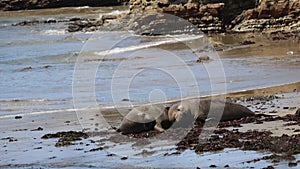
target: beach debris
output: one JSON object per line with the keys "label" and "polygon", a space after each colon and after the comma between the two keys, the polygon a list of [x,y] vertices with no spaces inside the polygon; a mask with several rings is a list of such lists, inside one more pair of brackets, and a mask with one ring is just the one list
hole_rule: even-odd
{"label": "beach debris", "polygon": [[50,65],[44,65],[46,66],[42,66],[41,68],[46,69],[53,67]]}
{"label": "beach debris", "polygon": [[[226,148],[238,148],[243,150],[266,151],[281,154],[285,156],[292,156],[300,152],[300,135],[288,135],[284,134],[281,136],[272,136],[272,132],[268,131],[264,131],[250,130],[246,132],[241,132],[237,129],[232,130],[228,130],[223,128],[217,130],[204,142],[200,143],[198,138],[202,130],[203,124],[199,123],[193,127],[184,139],[177,144],[177,150],[182,151],[186,149],[191,149],[198,153],[217,151],[222,150]],[[262,119],[258,119],[258,117],[253,117],[236,120],[229,122],[220,122],[219,127],[225,127],[232,125],[236,125],[244,123],[251,123],[260,120],[262,123],[263,121],[282,120],[288,122],[293,122],[294,125],[300,124],[300,118],[296,118],[292,115],[287,115],[283,117],[266,117]]]}
{"label": "beach debris", "polygon": [[21,71],[28,71],[34,69],[30,66],[28,67],[22,68]]}
{"label": "beach debris", "polygon": [[41,127],[39,127],[35,129],[30,130],[33,131],[43,131],[43,128]]}
{"label": "beach debris", "polygon": [[100,151],[104,149],[103,147],[98,147],[100,148],[94,148],[90,150],[86,151],[85,152],[85,153],[89,152],[93,152]]}
{"label": "beach debris", "polygon": [[49,157],[49,159],[54,159],[58,157],[55,156],[51,156],[53,157]]}
{"label": "beach debris", "polygon": [[1,140],[8,140],[9,142],[13,142],[18,141],[16,138],[12,137],[7,137],[5,138],[1,138]]}
{"label": "beach debris", "polygon": [[297,163],[295,162],[289,162],[288,165],[290,167],[296,167],[297,165]]}
{"label": "beach debris", "polygon": [[83,132],[72,131],[68,131],[66,132],[58,132],[54,134],[46,134],[40,138],[44,139],[59,138],[56,144],[55,143],[55,147],[67,146],[75,144],[72,142],[81,140],[83,139],[81,138],[86,139],[89,137],[88,134],[87,134]]}
{"label": "beach debris", "polygon": [[128,158],[129,157],[125,156],[120,159],[122,160],[127,160]]}
{"label": "beach debris", "polygon": [[255,44],[255,42],[250,40],[243,40],[245,41],[238,43],[241,45],[246,45]]}
{"label": "beach debris", "polygon": [[22,116],[15,116],[15,119],[22,119]]}

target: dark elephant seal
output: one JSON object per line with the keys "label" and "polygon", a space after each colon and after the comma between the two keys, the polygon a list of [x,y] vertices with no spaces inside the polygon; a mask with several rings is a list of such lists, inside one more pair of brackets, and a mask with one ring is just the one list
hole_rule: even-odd
{"label": "dark elephant seal", "polygon": [[154,129],[160,131],[164,131],[164,128],[167,128],[168,122],[168,117],[167,113],[169,108],[163,105],[149,105],[147,106],[142,106],[135,108],[128,113],[123,119],[120,126],[117,130],[123,134],[136,133],[153,130]]}
{"label": "dark elephant seal", "polygon": [[[198,120],[198,121],[210,119],[219,119],[219,117],[221,121],[227,121],[239,119],[245,117],[252,116],[256,115],[252,111],[245,107],[241,105],[227,102],[212,100],[187,100],[189,101],[185,101],[172,105],[174,106],[171,106],[168,112],[168,119],[172,122],[181,122],[188,123]],[[222,113],[223,112],[222,116],[218,113]]]}

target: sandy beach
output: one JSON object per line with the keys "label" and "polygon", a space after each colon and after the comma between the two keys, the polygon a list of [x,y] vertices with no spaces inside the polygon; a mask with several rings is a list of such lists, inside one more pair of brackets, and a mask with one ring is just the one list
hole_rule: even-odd
{"label": "sandy beach", "polygon": [[[122,117],[112,113],[104,119],[111,119],[111,127],[100,117],[101,115],[97,108],[90,108],[91,117],[82,125],[83,120],[79,120],[75,111],[71,110],[62,112],[43,112],[20,115],[1,117],[0,141],[2,146],[1,151],[1,167],[15,168],[22,167],[44,167],[49,168],[72,167],[87,168],[91,167],[100,168],[146,168],[150,167],[159,168],[194,168],[198,167],[203,168],[208,168],[212,165],[219,167],[224,167],[225,165],[234,166],[239,168],[275,166],[276,167],[292,165],[296,165],[299,161],[299,155],[295,155],[295,159],[288,161],[284,160],[274,163],[269,160],[261,160],[257,162],[250,161],[261,158],[273,152],[265,151],[247,151],[235,149],[226,149],[216,152],[207,152],[197,155],[191,150],[186,150],[176,154],[176,146],[159,142],[152,142],[150,147],[141,145],[139,146],[133,145],[144,140],[131,140],[129,136],[123,137],[112,128],[116,126],[121,121]],[[288,114],[293,115],[296,111],[300,102],[300,82],[286,85],[270,87],[262,89],[232,93],[227,96],[236,102],[244,105],[257,112],[279,116],[284,116]],[[299,122],[292,125],[285,125],[291,121],[274,120],[269,122],[240,124],[243,127],[227,127],[228,130],[238,129],[241,133],[249,130],[264,131],[268,131],[272,132],[272,136],[280,136],[284,134],[290,135],[299,135]],[[41,138],[46,134],[52,134],[64,131],[83,131],[91,135],[86,138],[80,137],[80,140],[71,140],[71,145],[57,145],[58,138],[46,139]],[[182,163],[171,164],[174,159],[181,159]],[[274,99],[266,99],[270,96],[275,96]],[[82,127],[90,125],[91,129],[84,128]],[[246,98],[255,98],[247,102]],[[119,137],[125,140],[114,140]],[[168,166],[161,165],[165,161]],[[234,160],[228,156],[235,156]],[[92,135],[88,131],[94,131]],[[210,158],[209,162],[204,160]],[[99,129],[95,131],[93,127]]]}

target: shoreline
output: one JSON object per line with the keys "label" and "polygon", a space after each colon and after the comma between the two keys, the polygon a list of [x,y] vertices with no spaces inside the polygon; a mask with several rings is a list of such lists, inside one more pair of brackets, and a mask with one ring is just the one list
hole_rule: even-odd
{"label": "shoreline", "polygon": [[[76,113],[71,111],[67,112],[28,115],[17,118],[12,117],[8,118],[0,118],[1,125],[0,132],[0,141],[2,145],[1,156],[5,159],[2,163],[1,167],[13,168],[22,167],[46,167],[50,168],[63,167],[74,167],[85,168],[89,166],[93,168],[125,168],[129,166],[136,168],[143,168],[148,166],[160,168],[165,168],[158,165],[162,162],[154,159],[161,159],[171,166],[173,158],[182,159],[182,164],[174,164],[175,167],[182,168],[186,168],[181,165],[192,167],[208,167],[212,165],[221,166],[227,164],[231,167],[236,165],[245,168],[253,166],[257,167],[297,165],[300,157],[296,155],[294,160],[271,162],[265,159],[264,156],[272,158],[271,152],[242,151],[238,149],[226,149],[219,151],[211,150],[207,150],[203,153],[198,154],[192,149],[186,147],[184,151],[177,152],[175,145],[170,144],[163,144],[163,140],[149,144],[159,149],[148,148],[145,133],[137,136],[137,140],[132,140],[132,138],[127,136],[123,136],[116,132],[112,127],[118,125],[122,118],[119,114],[113,113],[111,109],[108,109],[101,115],[97,109],[89,109],[89,114],[84,116],[84,119],[80,119]],[[275,104],[278,111],[275,115],[279,115],[294,114],[300,102],[300,82],[254,90],[236,92],[225,95],[235,102],[245,105],[253,110],[258,108],[260,112],[265,111],[265,114],[272,114],[273,108],[271,102]],[[279,120],[267,121],[263,118],[249,123],[242,120],[228,123],[222,123],[223,127],[218,130],[230,132],[238,129],[241,134],[250,130],[262,132],[272,131],[277,137],[283,134],[300,135],[292,131],[298,131],[299,127],[291,122]],[[91,133],[88,131],[93,131],[88,138],[81,138],[80,136],[78,141],[74,140],[69,143],[65,142],[60,142],[64,137],[46,139],[42,139],[42,136],[62,132],[76,132]],[[222,159],[222,163],[218,162],[219,157],[225,157],[231,155],[236,157],[234,161]],[[201,161],[210,156],[211,159],[210,163],[200,164]],[[40,154],[34,158],[28,158],[32,154]],[[242,101],[247,98],[255,98],[251,101]],[[258,105],[265,105],[266,107],[259,109]],[[119,150],[124,148],[129,150],[120,152]],[[250,162],[250,161],[260,160],[260,163]],[[71,161],[65,164],[64,160],[69,160]],[[277,97],[271,97],[276,100],[269,99],[272,95]],[[238,128],[237,123],[243,126]],[[79,159],[76,161],[70,159],[73,158]],[[192,163],[188,163],[189,160],[195,161]],[[136,158],[134,154],[140,154]],[[287,158],[283,156],[280,158]]]}
{"label": "shoreline", "polygon": [[[285,93],[289,93],[297,91],[300,92],[300,82],[293,82],[295,83],[284,84],[259,88],[255,89],[251,89],[236,91],[224,94],[206,95],[197,97],[193,97],[183,98],[182,100],[197,99],[217,98],[221,97],[222,98],[229,98],[250,97],[263,97],[280,94]],[[67,112],[82,111],[88,110],[91,109],[100,110],[104,112],[116,112],[116,108],[112,105],[98,105],[98,107],[90,107],[78,109],[70,109],[54,110],[50,110],[39,112],[22,113],[0,116],[0,119],[11,118],[15,117],[16,116],[26,116],[47,114]],[[156,103],[157,104],[174,104],[180,101],[181,99],[174,99],[176,100],[171,100],[166,102]],[[118,109],[125,109],[124,111],[132,109],[131,108],[131,106],[117,106]],[[150,105],[148,104],[142,104],[140,105],[135,105],[135,107],[143,106],[146,105]]]}

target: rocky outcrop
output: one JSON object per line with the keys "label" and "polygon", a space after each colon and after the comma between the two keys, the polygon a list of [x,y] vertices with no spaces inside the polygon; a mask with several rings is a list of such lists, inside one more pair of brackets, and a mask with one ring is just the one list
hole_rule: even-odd
{"label": "rocky outcrop", "polygon": [[221,32],[229,30],[242,32],[253,31],[259,31],[271,29],[277,30],[280,29],[299,29],[300,25],[299,18],[300,10],[300,0],[249,0],[245,1],[237,0],[159,0],[130,0],[130,13],[133,14],[143,11],[147,13],[160,12],[171,14],[183,18],[196,25],[204,32],[212,31],[216,32],[221,31]]}
{"label": "rocky outcrop", "polygon": [[93,6],[91,7],[100,6],[114,6],[124,4],[125,4],[130,0],[0,0],[0,9],[3,10],[15,10],[34,9],[49,8],[68,7],[87,6]]}
{"label": "rocky outcrop", "polygon": [[277,30],[281,29],[286,30],[299,30],[300,26],[300,0],[262,0],[260,4],[257,8],[247,10],[237,17],[232,21],[232,30],[242,32],[252,31],[273,30]]}
{"label": "rocky outcrop", "polygon": [[90,32],[95,31],[100,29],[105,23],[109,23],[111,20],[115,20],[123,16],[123,14],[109,14],[105,15],[102,15],[102,17],[97,19],[87,19],[75,18],[71,19],[67,29],[68,32],[79,32],[77,31]]}
{"label": "rocky outcrop", "polygon": [[183,18],[196,25],[203,31],[224,31],[227,24],[231,23],[231,22],[235,17],[243,12],[243,10],[255,7],[256,0],[249,0],[245,1],[235,0],[183,0],[179,1],[169,0],[130,0],[130,10],[131,14],[138,13],[142,11],[150,13],[157,12],[161,12],[171,14]]}

